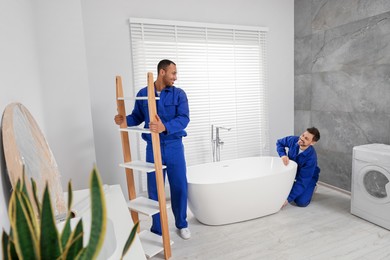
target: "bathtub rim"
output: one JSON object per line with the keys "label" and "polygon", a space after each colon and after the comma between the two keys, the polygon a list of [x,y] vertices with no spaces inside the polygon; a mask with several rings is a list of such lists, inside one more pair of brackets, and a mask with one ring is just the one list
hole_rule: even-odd
{"label": "bathtub rim", "polygon": [[258,176],[251,176],[240,178],[239,178],[232,180],[224,180],[216,182],[214,181],[209,182],[201,181],[191,181],[191,178],[189,178],[189,171],[188,169],[192,167],[197,167],[201,165],[223,164],[225,162],[243,160],[241,159],[252,158],[273,158],[280,159],[281,162],[281,158],[276,156],[252,156],[250,157],[246,157],[234,159],[226,160],[218,162],[213,162],[195,165],[189,166],[187,168],[187,181],[188,185],[212,185],[228,183],[254,179],[260,178],[264,178],[270,175],[274,175],[285,174],[293,169],[296,173],[297,167],[297,165],[295,161],[290,160],[288,165],[283,168],[282,169],[269,174]]}

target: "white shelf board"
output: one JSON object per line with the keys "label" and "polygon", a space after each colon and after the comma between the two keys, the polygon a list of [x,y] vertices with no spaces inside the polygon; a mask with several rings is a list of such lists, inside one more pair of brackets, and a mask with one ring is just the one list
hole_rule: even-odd
{"label": "white shelf board", "polygon": [[[141,232],[140,231],[139,236],[140,240],[146,256],[150,258],[163,251],[164,250],[162,240],[162,236],[157,235],[149,231],[145,230]],[[170,240],[170,245],[173,245],[174,241]]]}
{"label": "white shelf board", "polygon": [[[126,168],[131,168],[129,169],[137,170],[145,172],[151,172],[155,171],[155,165],[152,163],[140,161],[131,161],[131,162],[119,164],[119,166]],[[164,169],[167,167],[164,165],[162,165],[162,169]]]}
{"label": "white shelf board", "polygon": [[150,133],[152,132],[148,129],[142,128],[135,126],[132,127],[123,128],[119,128],[119,131],[136,132],[143,133]]}
{"label": "white shelf board", "polygon": [[[147,95],[146,97],[142,96],[143,97],[118,97],[117,100],[148,100],[148,99]],[[160,100],[160,97],[155,97],[155,100]]]}
{"label": "white shelf board", "polygon": [[[156,201],[143,197],[138,197],[135,199],[131,200],[127,202],[128,208],[139,213],[149,216],[152,216],[160,212],[159,205],[158,201]],[[168,208],[171,206],[168,204],[166,204],[166,207]]]}

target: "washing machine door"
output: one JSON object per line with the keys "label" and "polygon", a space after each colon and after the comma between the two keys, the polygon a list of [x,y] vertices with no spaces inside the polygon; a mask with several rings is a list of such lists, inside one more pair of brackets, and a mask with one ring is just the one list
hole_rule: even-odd
{"label": "washing machine door", "polygon": [[374,165],[370,165],[362,168],[359,173],[359,187],[362,193],[370,200],[375,203],[381,204],[390,203],[390,173],[385,169],[381,167]]}

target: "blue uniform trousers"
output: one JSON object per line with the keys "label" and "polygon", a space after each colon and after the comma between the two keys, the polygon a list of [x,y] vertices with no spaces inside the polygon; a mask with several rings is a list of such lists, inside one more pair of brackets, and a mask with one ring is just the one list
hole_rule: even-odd
{"label": "blue uniform trousers", "polygon": [[[186,165],[184,151],[184,147],[181,139],[174,140],[161,141],[161,146],[162,164],[167,167],[163,172],[165,182],[165,176],[167,175],[170,186],[172,210],[175,218],[175,226],[179,229],[186,228],[188,225],[186,218],[187,218],[187,195],[188,191],[186,173]],[[148,195],[150,199],[158,201],[158,196],[156,182],[155,171],[147,174]],[[162,235],[160,219],[160,213],[153,215],[153,223],[151,228],[151,232]],[[152,144],[148,142],[146,150],[146,161],[149,162],[154,163]]]}
{"label": "blue uniform trousers", "polygon": [[309,205],[311,201],[317,181],[316,179],[311,179],[307,187],[303,192],[302,194],[301,194],[293,200],[297,206],[301,207],[305,207]]}

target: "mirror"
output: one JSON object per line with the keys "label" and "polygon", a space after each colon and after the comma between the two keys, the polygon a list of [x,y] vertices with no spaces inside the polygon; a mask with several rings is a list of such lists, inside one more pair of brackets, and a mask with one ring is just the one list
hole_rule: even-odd
{"label": "mirror", "polygon": [[33,117],[25,106],[19,103],[11,103],[4,110],[2,122],[2,136],[6,166],[9,177],[12,187],[15,187],[17,180],[23,176],[23,167],[25,172],[25,181],[29,195],[32,199],[31,177],[36,181],[37,187],[38,198],[42,199],[44,189],[47,181],[49,187],[53,209],[56,216],[66,213],[66,206],[61,184],[60,179],[60,175],[57,164],[53,155],[45,138]]}
{"label": "mirror", "polygon": [[[8,215],[8,204],[12,190],[8,175],[6,171],[5,165],[5,161],[3,148],[1,134],[1,127],[0,130],[0,228],[4,229],[7,232],[9,232],[10,222],[9,224]],[[2,248],[1,250],[0,248],[0,254],[1,252]]]}

